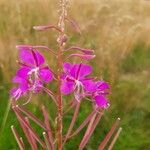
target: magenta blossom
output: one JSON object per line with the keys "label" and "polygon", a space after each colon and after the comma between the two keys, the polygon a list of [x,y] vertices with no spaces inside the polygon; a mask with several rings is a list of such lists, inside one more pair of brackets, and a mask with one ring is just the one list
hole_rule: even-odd
{"label": "magenta blossom", "polygon": [[39,52],[35,50],[31,50],[27,48],[21,48],[19,57],[21,62],[21,68],[17,71],[16,75],[13,79],[14,84],[15,83],[18,83],[18,88],[13,89],[11,92],[12,96],[16,99],[18,99],[28,91],[31,91],[35,93],[39,92],[42,88],[44,82],[47,83],[48,83],[53,79],[53,75],[51,71],[48,66],[43,66],[44,62],[45,62],[44,58]]}
{"label": "magenta blossom", "polygon": [[91,96],[95,103],[97,107],[104,108],[104,109],[108,108],[110,104],[109,103],[106,97],[109,93],[108,92],[109,88],[110,89],[109,83],[108,85],[107,83],[103,81],[99,81],[95,82],[91,81],[92,82],[88,83],[89,87],[88,85],[86,91],[90,96],[91,93]]}
{"label": "magenta blossom", "polygon": [[16,76],[13,78],[13,82],[18,84],[18,87],[17,88],[13,88],[10,93],[11,93],[12,96],[17,100],[26,93],[29,89],[29,85],[27,80],[18,76]]}
{"label": "magenta blossom", "polygon": [[64,72],[62,76],[62,79],[61,92],[66,95],[74,92],[75,98],[75,99],[79,101],[80,100],[85,96],[85,91],[88,85],[88,81],[89,83],[92,79],[91,78],[87,78],[87,77],[92,71],[92,67],[88,65],[80,63],[81,64],[72,64],[68,62],[65,62],[63,66]]}

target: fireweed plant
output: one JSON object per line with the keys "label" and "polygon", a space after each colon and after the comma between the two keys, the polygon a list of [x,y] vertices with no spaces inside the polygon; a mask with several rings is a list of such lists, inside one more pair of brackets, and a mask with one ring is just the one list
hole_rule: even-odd
{"label": "fireweed plant", "polygon": [[[19,51],[19,58],[18,63],[20,67],[16,73],[12,81],[17,85],[11,91],[12,108],[14,111],[22,129],[32,150],[38,150],[40,145],[43,149],[52,150],[58,149],[62,150],[66,143],[74,136],[80,133],[83,128],[87,128],[81,141],[78,147],[79,150],[84,149],[95,129],[97,125],[101,119],[105,111],[110,105],[107,97],[110,92],[110,88],[109,84],[102,80],[97,79],[97,77],[91,77],[92,71],[93,70],[92,66],[88,65],[86,61],[89,61],[95,57],[93,50],[89,49],[82,48],[77,46],[72,46],[66,49],[67,36],[65,33],[65,23],[69,22],[75,30],[75,31],[80,32],[80,29],[75,21],[72,20],[67,17],[67,7],[66,9],[67,1],[65,0],[60,0],[60,14],[59,18],[58,25],[36,26],[32,27],[36,30],[40,31],[44,31],[49,29],[53,29],[58,32],[57,41],[58,50],[54,51],[46,46],[18,45],[17,48]],[[54,118],[56,121],[56,129],[51,127],[51,124],[49,120],[49,115],[45,106],[42,106],[41,109],[44,117],[44,121],[42,121],[27,109],[24,105],[27,105],[31,100],[33,94],[37,94],[41,92],[44,92],[48,94],[53,102],[54,102],[57,110],[56,118]],[[103,150],[111,138],[112,139],[107,149],[111,150],[120,133],[121,128],[117,129],[119,125],[120,119],[118,118],[113,125],[103,140],[98,146],[98,150]],[[74,129],[74,127],[82,102],[83,101],[90,100],[93,109],[89,115],[85,119],[78,128]],[[45,50],[55,56],[57,60],[57,72],[53,71],[53,68],[48,66],[43,55],[39,50]],[[62,134],[63,126],[63,117],[70,109],[74,109],[74,113],[69,127],[65,135]],[[27,149],[23,140],[19,135],[17,131],[13,125],[11,128],[17,142],[21,150]],[[30,124],[29,119],[33,121],[43,129],[43,138],[38,134]],[[68,108],[64,107],[65,95],[70,95],[71,93],[73,96],[73,100],[68,103]],[[52,89],[48,89],[46,85],[51,84],[52,81],[57,83],[57,87],[56,92],[52,91]],[[27,97],[27,102],[22,105],[17,103],[21,97]],[[70,62],[70,58],[74,58],[72,57],[77,57],[81,60],[78,62]],[[113,140],[112,138],[113,134],[114,135]]]}

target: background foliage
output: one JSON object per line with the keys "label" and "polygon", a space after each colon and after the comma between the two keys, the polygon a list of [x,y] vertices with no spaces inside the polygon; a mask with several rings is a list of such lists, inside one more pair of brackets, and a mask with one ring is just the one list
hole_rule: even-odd
{"label": "background foliage", "polygon": [[[88,150],[96,149],[99,143],[102,139],[109,129],[115,118],[120,117],[122,120],[121,125],[123,129],[119,139],[113,149],[120,150],[146,150],[150,149],[150,108],[149,110],[150,102],[150,35],[150,2],[145,0],[81,0],[71,0],[69,11],[69,15],[74,17],[78,22],[82,31],[82,35],[75,34],[69,27],[67,30],[69,38],[69,45],[81,45],[81,47],[86,47],[95,49],[97,57],[91,63],[94,67],[94,74],[110,82],[112,87],[112,94],[110,98],[111,106],[94,133],[86,148]],[[55,43],[56,36],[54,31],[42,32],[35,32],[32,28],[32,26],[57,22],[57,4],[56,0],[9,0],[11,1],[0,0],[0,101],[0,149],[7,150],[19,150],[9,127],[13,124],[18,127],[18,123],[13,112],[9,108],[9,96],[8,92],[11,86],[11,78],[15,72],[17,66],[15,61],[17,58],[18,51],[15,49],[15,45],[19,44],[46,45],[54,49],[56,48]],[[34,98],[28,107],[42,119],[42,116],[38,108],[38,105],[45,104],[49,110],[53,117],[55,112],[47,96],[41,94],[40,96]],[[77,146],[81,139],[81,136],[76,136],[73,140],[68,143],[66,147],[67,150],[76,150]],[[80,115],[76,125],[79,125],[86,115],[90,110],[88,103],[82,106]],[[71,118],[72,112],[65,117],[64,127],[67,127]],[[47,55],[49,62],[55,66],[55,61],[52,57]],[[17,128],[21,134],[22,133],[21,129]],[[34,125],[36,129],[40,131],[40,129]],[[84,133],[83,131],[80,135]]]}

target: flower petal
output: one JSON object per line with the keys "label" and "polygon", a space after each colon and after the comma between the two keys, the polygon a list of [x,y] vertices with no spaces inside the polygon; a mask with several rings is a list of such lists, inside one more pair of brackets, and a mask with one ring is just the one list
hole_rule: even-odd
{"label": "flower petal", "polygon": [[43,56],[37,51],[34,51],[37,61],[37,65],[39,66],[43,64],[44,64],[45,61]]}
{"label": "flower petal", "polygon": [[69,73],[70,73],[71,67],[72,69],[72,64],[68,62],[64,63],[63,66],[64,72]]}
{"label": "flower petal", "polygon": [[28,67],[22,67],[22,68],[18,70],[16,74],[18,74],[16,75],[23,78],[27,78],[28,74],[31,69]]}
{"label": "flower petal", "polygon": [[41,69],[40,70],[39,74],[41,79],[47,83],[51,81],[53,79],[53,75],[50,69],[48,68],[50,67],[45,67]]}
{"label": "flower petal", "polygon": [[81,64],[81,66],[78,77],[81,79],[82,78],[83,78],[88,75],[92,72],[92,67],[88,65],[84,64]]}
{"label": "flower petal", "polygon": [[85,92],[95,92],[97,88],[96,87],[95,81],[94,83],[92,80],[84,80],[86,81],[82,81],[82,83],[84,87]]}
{"label": "flower petal", "polygon": [[94,97],[96,104],[98,107],[105,108],[105,109],[108,108],[109,104],[107,100],[104,96],[100,95]]}
{"label": "flower petal", "polygon": [[27,64],[32,65],[36,66],[35,65],[35,61],[33,55],[30,50],[29,50],[26,48],[22,48],[19,55],[20,60]]}
{"label": "flower petal", "polygon": [[39,66],[43,64],[44,64],[44,57],[37,51],[33,51],[29,49],[31,48],[25,47],[21,48],[20,49],[20,56],[19,54],[20,61],[21,59],[24,63],[34,66]]}
{"label": "flower petal", "polygon": [[73,78],[77,78],[77,73],[79,69],[80,64],[76,64],[72,65],[72,68],[70,70],[70,74]]}
{"label": "flower petal", "polygon": [[27,80],[24,79],[20,77],[16,76],[13,78],[13,82],[16,83],[20,84],[19,85],[19,87],[24,93],[27,89],[28,91],[29,86]]}
{"label": "flower petal", "polygon": [[63,82],[62,80],[61,91],[62,93],[66,95],[72,93],[74,89],[74,82]]}
{"label": "flower petal", "polygon": [[102,91],[107,90],[105,89],[110,89],[110,88],[109,84],[104,81],[98,81],[97,84],[98,89]]}

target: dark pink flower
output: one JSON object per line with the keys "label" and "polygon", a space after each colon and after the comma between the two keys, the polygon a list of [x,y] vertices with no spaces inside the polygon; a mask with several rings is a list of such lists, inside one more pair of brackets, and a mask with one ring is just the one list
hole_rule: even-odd
{"label": "dark pink flower", "polygon": [[95,103],[97,107],[100,107],[105,109],[109,107],[110,104],[109,103],[107,99],[107,95],[109,94],[108,91],[110,88],[109,84],[105,83],[107,82],[101,81],[96,82],[90,81],[91,82],[87,84],[90,86],[87,86],[86,92],[89,94],[91,94],[91,96]]}
{"label": "dark pink flower", "polygon": [[13,79],[14,84],[15,83],[18,83],[18,88],[13,89],[11,92],[14,98],[18,99],[20,97],[25,93],[28,91],[37,92],[39,92],[41,89],[44,82],[47,83],[48,83],[53,79],[53,75],[51,71],[48,66],[43,66],[45,61],[44,58],[38,51],[32,50],[30,48],[26,47],[24,48],[20,48],[20,53],[19,57],[22,65],[21,64],[21,68],[17,71],[16,75]]}
{"label": "dark pink flower", "polygon": [[29,89],[29,85],[27,80],[18,76],[16,76],[13,78],[13,82],[18,84],[18,87],[17,88],[13,88],[10,92],[11,95],[17,100],[26,93]]}
{"label": "dark pink flower", "polygon": [[80,63],[81,64],[72,64],[68,62],[66,63],[64,63],[63,70],[64,68],[64,72],[62,76],[62,80],[61,91],[62,93],[66,94],[66,95],[74,92],[75,96],[76,101],[77,100],[81,100],[82,96],[83,98],[85,93],[84,90],[87,88],[88,82],[92,80],[91,78],[87,78],[87,77],[92,71],[92,67],[88,65]]}

